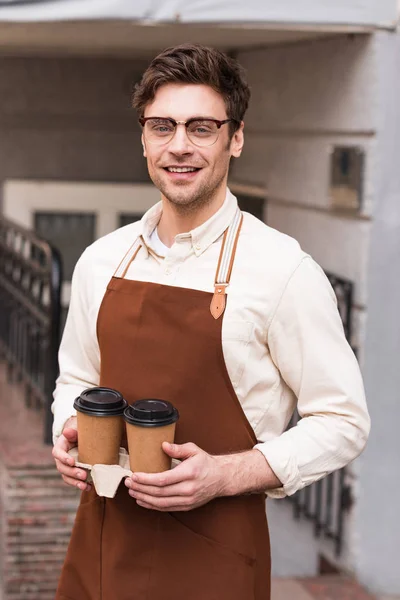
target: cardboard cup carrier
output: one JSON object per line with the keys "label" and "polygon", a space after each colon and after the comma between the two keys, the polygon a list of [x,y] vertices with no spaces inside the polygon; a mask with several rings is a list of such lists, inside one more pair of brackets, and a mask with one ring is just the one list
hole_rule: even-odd
{"label": "cardboard cup carrier", "polygon": [[96,387],[83,391],[73,404],[77,412],[78,444],[78,458],[79,462],[92,465],[97,464],[113,465],[119,463],[119,454],[124,425],[123,416],[127,403],[118,391],[103,387]]}
{"label": "cardboard cup carrier", "polygon": [[152,399],[144,399],[136,402],[125,409],[124,416],[126,424],[130,469],[134,472],[157,473],[171,469],[171,458],[162,450],[162,442],[174,442],[176,422],[179,418],[179,414],[172,404],[164,400]]}
{"label": "cardboard cup carrier", "polygon": [[[120,393],[114,389],[102,387],[95,387],[83,391],[73,404],[77,412],[78,446],[68,452],[76,460],[76,465],[88,471],[88,482],[93,483],[98,495],[110,498],[114,497],[122,479],[136,471],[151,473],[166,471],[179,462],[172,460],[162,451],[162,442],[174,442],[176,422],[180,419],[178,412],[168,401],[153,399],[140,400],[129,406]],[[129,455],[121,445],[125,428],[128,442]]]}

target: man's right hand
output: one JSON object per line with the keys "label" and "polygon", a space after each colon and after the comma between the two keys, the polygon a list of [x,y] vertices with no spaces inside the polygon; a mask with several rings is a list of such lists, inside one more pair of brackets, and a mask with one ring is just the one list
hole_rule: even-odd
{"label": "man's right hand", "polygon": [[52,454],[55,460],[57,469],[66,483],[71,486],[76,487],[83,491],[89,491],[92,486],[85,482],[87,475],[86,471],[75,466],[75,461],[68,453],[69,450],[77,445],[78,434],[77,431],[77,421],[76,417],[71,417],[65,424],[62,435],[58,439],[53,448]]}

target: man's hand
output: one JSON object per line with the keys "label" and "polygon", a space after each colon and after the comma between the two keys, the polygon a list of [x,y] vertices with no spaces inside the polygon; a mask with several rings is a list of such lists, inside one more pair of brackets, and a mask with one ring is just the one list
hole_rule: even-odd
{"label": "man's hand", "polygon": [[263,455],[257,450],[252,450],[239,454],[220,456],[213,456],[207,453],[191,442],[180,445],[163,442],[163,451],[171,457],[182,460],[181,464],[169,471],[156,474],[135,473],[125,480],[125,484],[129,489],[129,493],[141,507],[162,511],[188,511],[200,506],[219,496],[227,496],[259,491],[263,491],[268,488],[279,487],[281,483],[274,474]]}
{"label": "man's hand", "polygon": [[69,450],[77,445],[78,434],[77,429],[76,417],[71,417],[66,423],[62,434],[58,439],[53,448],[52,454],[55,460],[57,469],[66,483],[71,486],[76,487],[83,491],[89,491],[92,485],[85,483],[87,475],[86,470],[75,467],[75,461],[68,453]]}
{"label": "man's hand", "polygon": [[206,453],[193,443],[189,443],[181,445],[171,444],[163,442],[163,451],[171,457],[184,461],[172,470],[156,474],[135,473],[125,480],[125,485],[130,488],[129,494],[136,499],[138,504],[143,507],[163,511],[187,511],[202,505],[222,493],[221,476],[216,458]]}

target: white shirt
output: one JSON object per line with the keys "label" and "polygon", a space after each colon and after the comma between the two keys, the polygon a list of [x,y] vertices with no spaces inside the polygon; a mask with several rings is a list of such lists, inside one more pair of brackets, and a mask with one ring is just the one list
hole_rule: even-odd
{"label": "white shirt", "polygon": [[[365,446],[370,426],[360,371],[355,357],[345,338],[334,292],[321,268],[303,251],[295,240],[269,227],[245,212],[230,284],[222,328],[222,344],[228,372],[239,400],[259,442],[256,448],[262,452],[284,487],[266,492],[273,497],[289,495],[355,459]],[[167,248],[164,259],[158,255],[151,236],[159,221],[162,210],[161,202],[151,208],[139,222],[128,225],[98,240],[87,248],[77,263],[73,277],[70,308],[59,353],[60,373],[54,394],[54,441],[61,434],[65,421],[74,414],[73,401],[82,390],[99,384],[100,356],[96,332],[97,315],[107,286],[124,255],[138,236],[142,235],[145,242],[126,274],[127,278],[213,292],[215,275],[224,231],[233,219],[237,206],[236,198],[228,190],[225,204],[208,221],[190,232],[177,235],[171,248]],[[296,403],[302,419],[297,426],[285,432]]]}
{"label": "white shirt", "polygon": [[166,255],[169,249],[160,239],[158,233],[157,228],[157,226],[151,234],[149,239],[150,243],[150,245],[155,252],[161,257],[165,258]]}

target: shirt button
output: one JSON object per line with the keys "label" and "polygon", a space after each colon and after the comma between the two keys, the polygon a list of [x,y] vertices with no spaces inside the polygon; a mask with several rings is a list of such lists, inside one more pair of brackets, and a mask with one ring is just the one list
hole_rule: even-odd
{"label": "shirt button", "polygon": [[165,270],[165,274],[168,275],[172,274],[171,273],[171,268],[170,270],[169,268]]}
{"label": "shirt button", "polygon": [[201,245],[200,244],[196,244],[195,246],[196,250],[201,250]]}

